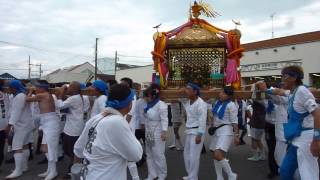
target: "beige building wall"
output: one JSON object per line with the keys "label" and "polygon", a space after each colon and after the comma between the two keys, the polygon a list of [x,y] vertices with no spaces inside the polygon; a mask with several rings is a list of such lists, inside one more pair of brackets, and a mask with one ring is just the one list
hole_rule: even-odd
{"label": "beige building wall", "polygon": [[152,77],[153,67],[152,65],[150,65],[141,67],[126,69],[124,70],[120,70],[116,72],[116,79],[118,82],[122,79],[120,78],[128,77],[132,79],[133,79],[133,81],[140,84],[147,83],[152,81]]}

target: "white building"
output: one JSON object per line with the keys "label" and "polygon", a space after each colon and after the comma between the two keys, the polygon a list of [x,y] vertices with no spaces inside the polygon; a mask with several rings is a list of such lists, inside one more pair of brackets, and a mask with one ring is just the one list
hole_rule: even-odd
{"label": "white building", "polygon": [[[93,65],[88,62],[85,62],[85,63],[73,66],[60,69],[58,69],[46,75],[44,78],[46,80],[50,83],[70,82],[72,81],[85,82],[89,82],[93,80],[94,79],[94,75],[95,69]],[[98,70],[98,74],[102,74],[101,71]]]}
{"label": "white building", "polygon": [[136,67],[120,70],[116,72],[116,80],[119,82],[122,78],[127,77],[131,78],[135,82],[141,84],[150,83],[152,80],[153,65],[148,65],[146,66]]}
{"label": "white building", "polygon": [[304,70],[304,83],[308,85],[314,85],[319,82],[320,70],[320,31],[306,33],[260,41],[244,44],[242,46],[245,50],[244,55],[241,60],[241,72],[244,83],[250,83],[256,80],[263,79],[280,81],[281,69],[286,66],[291,65],[300,65]]}

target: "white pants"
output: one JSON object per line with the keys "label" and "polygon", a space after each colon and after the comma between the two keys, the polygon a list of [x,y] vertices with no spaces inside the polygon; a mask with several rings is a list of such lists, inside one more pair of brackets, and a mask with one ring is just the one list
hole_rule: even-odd
{"label": "white pants", "polygon": [[203,136],[200,144],[196,144],[195,141],[196,135],[192,134],[186,134],[185,144],[184,153],[184,157],[185,167],[188,174],[188,180],[198,180],[198,175],[200,160],[201,151],[203,147],[203,143],[204,141]]}
{"label": "white pants", "polygon": [[300,137],[294,140],[293,144],[298,147],[297,151],[298,169],[300,173],[301,180],[305,180],[318,179],[319,175],[319,169],[318,158],[315,157],[311,154],[310,147],[313,137],[313,130],[308,130],[310,131],[304,131],[302,132]]}
{"label": "white pants", "polygon": [[60,120],[58,116],[55,112],[50,113],[40,114],[40,119],[41,126],[43,133],[43,137],[42,144],[47,144],[48,148],[48,161],[52,161],[57,162],[58,156],[58,149],[60,133]]}
{"label": "white pants", "polygon": [[163,180],[166,178],[167,174],[167,167],[165,153],[165,141],[163,141],[159,138],[156,138],[153,146],[146,145],[147,164],[148,170],[148,179],[152,180],[157,177],[158,177],[158,180]]}
{"label": "white pants", "polygon": [[282,123],[276,123],[275,126],[276,145],[275,150],[275,154],[274,152],[275,159],[279,167],[280,167],[284,157],[287,151],[287,146],[286,141],[284,136],[284,132],[283,125]]}

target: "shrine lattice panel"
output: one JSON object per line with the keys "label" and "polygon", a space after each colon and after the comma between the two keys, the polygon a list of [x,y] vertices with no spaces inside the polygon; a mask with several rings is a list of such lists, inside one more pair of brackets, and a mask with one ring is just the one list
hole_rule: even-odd
{"label": "shrine lattice panel", "polygon": [[[184,86],[187,82],[182,76],[181,69],[187,65],[191,67],[196,69],[198,68],[208,70],[212,73],[223,73],[225,64],[225,48],[183,48],[181,49],[169,49],[167,52],[168,62],[170,69],[170,75],[168,79],[168,86],[171,87]],[[223,79],[214,79],[208,78],[205,84],[206,86],[217,87],[223,87]]]}

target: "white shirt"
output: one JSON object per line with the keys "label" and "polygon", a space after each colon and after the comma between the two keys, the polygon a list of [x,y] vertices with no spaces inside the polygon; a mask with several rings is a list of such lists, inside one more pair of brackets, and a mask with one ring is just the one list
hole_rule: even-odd
{"label": "white shirt", "polygon": [[131,119],[129,123],[130,128],[134,134],[136,127],[136,116],[135,112],[136,106],[136,100],[137,102],[136,97],[135,95],[134,98],[132,102],[132,106],[130,112],[127,114],[131,116]]}
{"label": "white shirt", "polygon": [[135,104],[135,112],[136,118],[135,116],[136,122],[136,129],[141,129],[141,125],[144,125],[146,120],[146,117],[144,115],[144,109],[146,105],[145,99],[141,98],[137,100]]}
{"label": "white shirt", "polygon": [[277,105],[277,108],[275,110],[275,122],[276,124],[280,124],[287,123],[288,119],[288,112],[287,114],[288,109],[288,105],[289,97],[273,95],[267,95],[272,99],[270,99],[273,103]]}
{"label": "white shirt", "polygon": [[[214,116],[214,125],[215,127],[219,126],[223,124],[228,124],[218,129],[215,135],[233,135],[233,127],[230,125],[234,124],[238,124],[238,120],[237,116],[238,112],[238,109],[235,103],[233,102],[229,102],[226,107],[224,115],[222,119],[220,119],[215,113]],[[222,107],[221,105],[220,108]]]}
{"label": "white shirt", "polygon": [[68,135],[71,136],[79,136],[81,133],[84,127],[85,123],[83,119],[83,113],[84,115],[83,108],[83,101],[80,95],[78,94],[79,95],[74,95],[69,97],[64,101],[63,101],[59,99],[57,102],[59,109],[64,109],[68,108],[70,110],[69,111],[66,115],[66,121],[63,132]]}
{"label": "white shirt", "polygon": [[15,131],[25,130],[28,131],[33,129],[34,127],[33,119],[32,118],[32,114],[31,110],[30,103],[26,102],[26,94],[22,93],[20,93],[13,97],[10,115],[9,124],[13,125]]}
{"label": "white shirt", "polygon": [[8,121],[9,109],[10,111],[9,106],[10,104],[9,99],[9,95],[0,91],[0,100],[3,101],[4,106],[2,110],[2,108],[0,105],[0,131],[6,129],[7,125],[8,125]]}
{"label": "white shirt", "polygon": [[168,108],[167,104],[162,101],[159,101],[158,103],[151,108],[145,113],[146,119],[145,125],[146,129],[146,131],[149,131],[154,132],[154,136],[156,137],[160,137],[162,132],[167,131],[168,127]]}
{"label": "white shirt", "polygon": [[[192,104],[190,104],[190,100],[188,99],[184,99],[180,100],[184,107],[186,111],[187,119],[186,125],[186,129],[185,133],[188,134],[193,134],[198,135],[196,134],[200,133],[204,134],[206,130],[207,110],[207,103],[203,101],[199,96],[198,99]],[[188,129],[188,128],[192,128],[193,129]],[[197,128],[194,127],[199,127]]]}
{"label": "white shirt", "polygon": [[[314,119],[311,113],[318,108],[318,104],[317,104],[313,95],[306,87],[302,86],[300,86],[297,90],[295,96],[293,104],[294,110],[299,113],[304,113],[308,112],[311,114],[305,118],[304,118],[302,126],[305,128],[313,128],[314,126]],[[309,130],[307,131],[302,131],[301,135],[300,136],[295,138],[292,143],[297,146],[306,148],[307,146],[307,152],[309,149],[310,143],[312,142],[313,138],[313,130]],[[289,96],[292,97],[292,94]]]}
{"label": "white shirt", "polygon": [[92,118],[93,117],[100,113],[104,110],[106,105],[107,97],[106,95],[100,95],[99,97],[95,99],[94,103],[92,108],[90,117]]}
{"label": "white shirt", "polygon": [[[85,179],[94,180],[127,180],[127,161],[136,162],[140,160],[142,156],[143,150],[141,145],[134,135],[131,132],[128,123],[121,114],[117,111],[111,108],[106,108],[106,111],[112,111],[112,115],[105,117],[100,114],[90,119],[87,123],[81,135],[75,144],[74,148],[74,152],[76,156],[87,159],[90,163],[88,166],[88,174]],[[96,136],[92,143],[91,152],[90,154],[86,148],[85,148],[88,141],[88,133],[90,128],[96,125],[96,124],[100,119],[100,121],[96,127]]]}
{"label": "white shirt", "polygon": [[[310,115],[306,117],[303,121],[303,127],[308,128],[313,128],[314,126],[314,121],[313,117],[311,113],[317,108],[318,108],[318,106],[313,95],[306,87],[302,86],[300,86],[297,90],[295,96],[293,104],[293,106],[296,112],[301,113],[309,112],[310,114]],[[290,98],[292,96],[291,94]]]}

